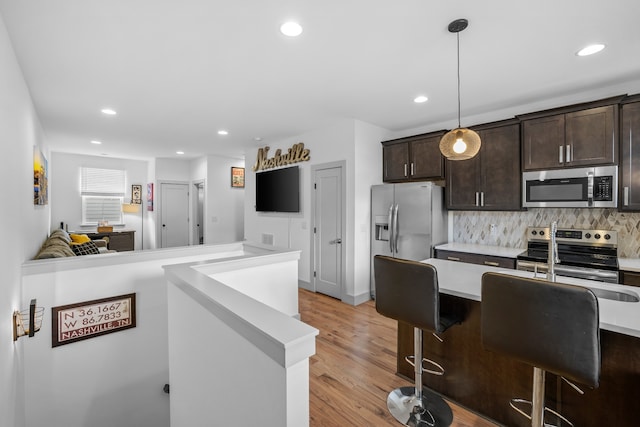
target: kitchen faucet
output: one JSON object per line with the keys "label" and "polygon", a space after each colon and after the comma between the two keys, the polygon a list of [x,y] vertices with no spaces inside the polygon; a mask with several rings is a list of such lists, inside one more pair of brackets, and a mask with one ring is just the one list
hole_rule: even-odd
{"label": "kitchen faucet", "polygon": [[558,247],[556,238],[557,230],[557,221],[552,221],[550,229],[550,235],[548,251],[548,261],[547,280],[552,282],[556,282],[555,264],[560,263],[558,252]]}

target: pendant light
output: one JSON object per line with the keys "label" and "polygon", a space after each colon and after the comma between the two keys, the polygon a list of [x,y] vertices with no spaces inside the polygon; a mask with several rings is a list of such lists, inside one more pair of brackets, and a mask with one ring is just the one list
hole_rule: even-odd
{"label": "pendant light", "polygon": [[460,121],[460,58],[459,33],[468,27],[468,21],[465,19],[457,19],[449,24],[448,31],[457,35],[457,63],[458,103],[458,127],[450,131],[443,136],[439,145],[441,153],[449,160],[466,160],[472,158],[479,152],[481,144],[480,136],[474,131],[466,128],[461,128]]}

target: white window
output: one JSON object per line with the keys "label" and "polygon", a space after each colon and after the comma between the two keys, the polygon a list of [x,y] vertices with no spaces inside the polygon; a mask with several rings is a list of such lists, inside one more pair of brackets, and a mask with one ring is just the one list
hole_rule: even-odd
{"label": "white window", "polygon": [[124,197],[126,185],[126,174],[124,170],[110,169],[88,168],[82,167],[81,172],[82,221],[82,225],[96,225],[101,221],[107,221],[111,224],[123,224],[122,211],[122,205]]}

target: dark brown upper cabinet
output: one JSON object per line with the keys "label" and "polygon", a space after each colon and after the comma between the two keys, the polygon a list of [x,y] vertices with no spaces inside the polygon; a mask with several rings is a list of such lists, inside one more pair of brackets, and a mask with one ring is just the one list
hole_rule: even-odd
{"label": "dark brown upper cabinet", "polygon": [[444,131],[439,131],[415,136],[382,142],[383,148],[383,182],[396,182],[430,180],[443,180],[445,176],[444,171],[444,159],[439,150],[439,143]]}
{"label": "dark brown upper cabinet", "polygon": [[621,124],[620,147],[621,158],[620,162],[619,209],[627,211],[640,211],[640,95],[636,96],[630,97],[627,103],[623,103],[621,107]]}
{"label": "dark brown upper cabinet", "polygon": [[473,129],[479,133],[481,140],[480,152],[473,159],[458,161],[446,160],[446,200],[447,208],[453,210],[521,210],[520,133],[520,126],[518,120],[508,120],[475,127]]}
{"label": "dark brown upper cabinet", "polygon": [[618,164],[618,107],[621,97],[617,97],[599,101],[519,116],[522,123],[522,170],[533,170]]}

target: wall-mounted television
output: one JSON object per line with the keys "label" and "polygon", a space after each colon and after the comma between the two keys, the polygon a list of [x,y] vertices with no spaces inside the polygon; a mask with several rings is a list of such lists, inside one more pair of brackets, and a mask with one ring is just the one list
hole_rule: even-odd
{"label": "wall-mounted television", "polygon": [[261,212],[300,212],[300,194],[299,189],[300,185],[299,166],[290,167],[265,171],[256,173],[256,211]]}

